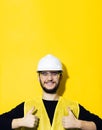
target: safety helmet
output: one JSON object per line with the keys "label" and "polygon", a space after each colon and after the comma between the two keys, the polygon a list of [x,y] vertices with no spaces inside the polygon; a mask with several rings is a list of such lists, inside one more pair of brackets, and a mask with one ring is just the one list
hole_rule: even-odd
{"label": "safety helmet", "polygon": [[38,73],[40,71],[48,71],[46,70],[55,71],[62,71],[63,69],[62,70],[62,65],[59,59],[56,57],[50,54],[49,54],[45,56],[39,61],[37,69]]}

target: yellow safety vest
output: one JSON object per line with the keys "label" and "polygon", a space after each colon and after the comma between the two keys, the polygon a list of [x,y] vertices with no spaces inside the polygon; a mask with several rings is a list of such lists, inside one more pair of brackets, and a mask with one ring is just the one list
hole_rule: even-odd
{"label": "yellow safety vest", "polygon": [[75,102],[69,101],[65,99],[62,97],[60,97],[57,105],[55,109],[53,120],[52,125],[50,124],[50,120],[46,111],[46,109],[44,105],[41,97],[39,98],[38,98],[35,100],[33,100],[25,102],[24,107],[24,115],[26,115],[26,114],[34,105],[35,109],[36,109],[34,114],[40,119],[39,122],[39,124],[37,128],[23,128],[20,130],[65,130],[62,125],[62,118],[63,116],[67,116],[68,114],[67,108],[70,107],[77,119],[79,115],[79,106],[77,102]]}

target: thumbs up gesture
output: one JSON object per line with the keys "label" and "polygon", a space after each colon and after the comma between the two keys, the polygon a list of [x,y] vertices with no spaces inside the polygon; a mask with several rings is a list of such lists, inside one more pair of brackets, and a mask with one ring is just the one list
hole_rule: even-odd
{"label": "thumbs up gesture", "polygon": [[67,108],[69,116],[68,114],[68,116],[64,116],[62,119],[62,123],[63,127],[67,129],[78,128],[78,119],[75,117],[70,108]]}
{"label": "thumbs up gesture", "polygon": [[33,113],[35,109],[34,106],[32,109],[31,107],[31,111],[30,109],[27,114],[23,117],[21,123],[22,121],[22,125],[23,127],[34,128],[38,126],[38,124],[39,120],[37,116],[36,118],[35,114],[34,116]]}

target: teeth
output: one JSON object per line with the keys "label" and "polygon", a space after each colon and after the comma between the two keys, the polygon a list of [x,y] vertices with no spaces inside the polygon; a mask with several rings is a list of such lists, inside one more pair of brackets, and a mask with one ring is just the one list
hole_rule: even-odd
{"label": "teeth", "polygon": [[49,85],[53,85],[55,83],[51,82],[48,82],[45,84]]}
{"label": "teeth", "polygon": [[52,82],[48,82],[47,84],[54,84]]}
{"label": "teeth", "polygon": [[54,83],[52,82],[45,82],[48,83]]}

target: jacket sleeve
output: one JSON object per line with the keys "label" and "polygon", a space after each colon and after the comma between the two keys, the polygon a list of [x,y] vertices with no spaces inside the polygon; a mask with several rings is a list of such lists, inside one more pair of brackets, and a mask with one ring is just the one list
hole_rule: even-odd
{"label": "jacket sleeve", "polygon": [[97,130],[102,130],[102,119],[98,116],[92,113],[87,110],[82,106],[79,104],[79,110],[80,108],[79,117],[80,120],[92,121],[96,124]]}
{"label": "jacket sleeve", "polygon": [[0,115],[0,129],[3,130],[12,130],[11,126],[12,122],[13,119],[20,118],[24,116],[24,102],[20,104],[14,108],[10,111],[7,112]]}

